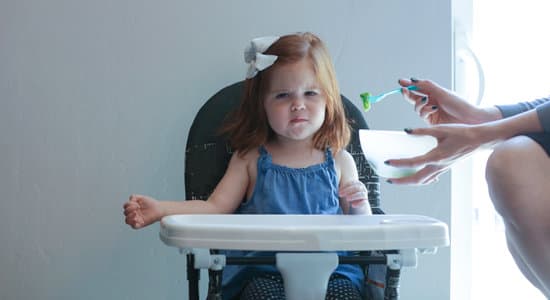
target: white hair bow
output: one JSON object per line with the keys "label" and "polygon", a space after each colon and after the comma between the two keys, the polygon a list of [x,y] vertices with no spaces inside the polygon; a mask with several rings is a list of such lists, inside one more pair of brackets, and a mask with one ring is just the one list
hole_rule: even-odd
{"label": "white hair bow", "polygon": [[278,57],[275,55],[269,55],[263,54],[273,43],[277,41],[280,37],[276,36],[267,36],[253,39],[250,43],[246,48],[244,52],[244,56],[245,62],[249,64],[249,67],[246,76],[247,79],[255,76],[258,72],[263,70],[272,65],[276,61]]}

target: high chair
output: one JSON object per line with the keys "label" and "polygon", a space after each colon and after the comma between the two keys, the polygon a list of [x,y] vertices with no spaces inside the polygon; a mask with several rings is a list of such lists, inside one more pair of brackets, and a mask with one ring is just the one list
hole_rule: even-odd
{"label": "high chair", "polygon": [[[209,286],[207,299],[222,299],[221,288],[223,266],[234,264],[275,264],[283,276],[286,298],[290,300],[315,300],[324,299],[328,277],[338,264],[360,264],[365,272],[365,299],[398,299],[400,268],[405,267],[416,267],[418,253],[435,253],[436,248],[449,244],[447,225],[439,220],[423,216],[411,215],[385,215],[380,208],[380,188],[378,176],[373,172],[361,151],[358,135],[359,129],[368,129],[363,113],[346,98],[342,96],[347,117],[352,124],[352,139],[347,149],[355,159],[360,179],[367,187],[374,216],[348,215],[178,215],[164,217],[161,221],[160,238],[167,245],[176,247],[187,256],[187,276],[190,300],[199,299],[198,281],[201,269],[209,269]],[[231,150],[224,137],[219,135],[219,129],[229,112],[237,107],[243,91],[244,82],[238,82],[222,89],[208,100],[196,115],[188,135],[185,163],[185,181],[186,199],[207,199],[223,175],[231,156]],[[218,253],[218,249],[229,250],[253,250],[278,252],[274,257],[231,257]],[[335,251],[353,251],[355,255],[338,257]]]}

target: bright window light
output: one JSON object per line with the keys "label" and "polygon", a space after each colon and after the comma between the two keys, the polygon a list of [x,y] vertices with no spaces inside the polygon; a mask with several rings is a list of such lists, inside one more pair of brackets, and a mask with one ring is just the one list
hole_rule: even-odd
{"label": "bright window light", "polygon": [[[504,0],[473,0],[473,27],[471,35],[471,47],[478,57],[483,67],[485,78],[485,92],[481,106],[512,103],[531,100],[550,95],[550,84],[548,73],[550,66],[550,28],[548,24],[548,13],[550,9],[550,0],[524,0],[520,1]],[[473,170],[472,179],[473,198],[472,251],[472,300],[501,299],[516,299],[545,300],[544,296],[525,279],[515,264],[507,249],[502,220],[495,210],[488,195],[484,174],[485,163],[490,151],[478,153],[472,157]]]}

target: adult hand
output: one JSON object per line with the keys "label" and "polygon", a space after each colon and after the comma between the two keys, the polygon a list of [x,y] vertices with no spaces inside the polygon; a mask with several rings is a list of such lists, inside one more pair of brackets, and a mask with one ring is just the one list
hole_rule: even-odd
{"label": "adult hand", "polygon": [[427,80],[420,80],[414,79],[399,79],[399,84],[404,87],[414,85],[418,87],[418,91],[410,91],[404,88],[402,90],[403,95],[410,103],[414,104],[415,111],[429,124],[433,125],[453,123],[470,124],[476,124],[490,120],[488,112],[469,103],[451,91],[440,86],[434,82]]}
{"label": "adult hand", "polygon": [[437,138],[437,146],[425,154],[411,158],[403,159],[391,159],[385,162],[389,165],[396,167],[422,167],[418,172],[410,176],[399,178],[392,178],[387,180],[391,183],[398,184],[428,184],[438,180],[438,176],[447,171],[453,163],[465,157],[483,145],[484,141],[480,134],[478,134],[476,125],[453,124],[447,124],[426,128],[410,129],[406,130],[409,134],[418,135],[429,135]]}

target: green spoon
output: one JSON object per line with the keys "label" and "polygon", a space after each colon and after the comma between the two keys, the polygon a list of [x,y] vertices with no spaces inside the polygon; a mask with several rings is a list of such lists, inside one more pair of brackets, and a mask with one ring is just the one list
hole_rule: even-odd
{"label": "green spoon", "polygon": [[[399,93],[401,92],[401,88],[399,88],[382,94],[376,95],[372,95],[368,92],[367,92],[360,94],[360,96],[363,102],[363,106],[365,111],[369,111],[372,104],[373,104],[380,101],[386,97],[393,94]],[[412,85],[407,87],[408,90],[418,90],[417,86]]]}

